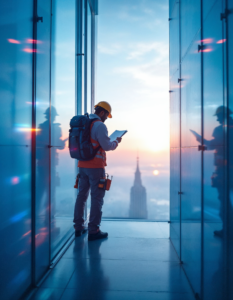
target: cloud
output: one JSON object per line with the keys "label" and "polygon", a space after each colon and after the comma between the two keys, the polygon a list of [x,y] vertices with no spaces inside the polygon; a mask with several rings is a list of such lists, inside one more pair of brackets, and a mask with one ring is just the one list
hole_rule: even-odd
{"label": "cloud", "polygon": [[156,55],[157,60],[161,61],[168,58],[168,50],[169,48],[167,43],[161,42],[151,42],[147,43],[139,43],[135,45],[131,46],[131,49],[133,46],[134,50],[130,52],[127,58],[130,59],[135,59],[141,57],[150,52],[154,52],[155,57]]}
{"label": "cloud", "polygon": [[168,79],[167,72],[163,72],[166,70],[159,68],[155,63],[152,67],[152,63],[148,63],[150,64],[145,64],[127,67],[116,68],[115,71],[117,73],[126,74],[130,75],[133,79],[136,79],[142,83],[143,85],[155,88],[168,88]]}
{"label": "cloud", "polygon": [[[144,86],[162,88],[168,88],[168,64],[169,66],[168,57],[168,45],[163,42],[153,42],[151,43],[139,43],[135,45],[130,45],[126,48],[134,48],[133,52],[127,50],[128,55],[126,60],[137,61],[144,61],[144,63],[138,64],[133,65],[132,63],[117,67],[112,71],[115,73],[126,74],[130,75],[134,79],[139,80]],[[152,55],[151,59],[147,56],[150,54]]]}

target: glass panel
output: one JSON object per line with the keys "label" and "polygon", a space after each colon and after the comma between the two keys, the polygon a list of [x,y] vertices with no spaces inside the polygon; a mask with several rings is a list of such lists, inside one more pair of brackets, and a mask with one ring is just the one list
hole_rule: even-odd
{"label": "glass panel", "polygon": [[196,146],[199,144],[195,137],[195,133],[201,135],[201,82],[200,78],[201,74],[201,55],[197,51],[197,45],[196,41],[200,38],[197,36],[190,49],[183,62],[182,61],[181,74],[181,112],[182,116],[181,120],[182,124],[182,137],[181,141],[182,143],[182,147],[187,146]]}
{"label": "glass panel", "polygon": [[[223,44],[218,42],[223,40],[222,31],[222,22],[216,22],[219,18],[222,7],[222,0],[218,0],[213,7],[204,23],[203,36],[207,51],[203,53],[204,101],[204,134],[205,144],[208,150],[204,152],[204,245],[204,299],[225,299],[223,291],[224,283],[223,253],[224,253],[223,233],[222,229],[226,227],[223,222],[224,218],[225,196],[224,188],[225,176],[225,161],[224,134],[224,122],[223,75]],[[204,1],[204,7],[209,7],[209,0]]]}
{"label": "glass panel", "polygon": [[68,146],[69,121],[75,114],[75,22],[75,0],[59,0],[55,3],[53,15],[53,38],[52,77],[52,93],[51,120],[51,212],[51,239],[52,247],[51,251],[53,257],[64,243],[70,236],[73,231],[72,223],[75,198],[75,189],[73,189],[76,176],[75,165],[76,162],[70,158]]}
{"label": "glass panel", "polygon": [[43,22],[37,22],[37,42],[36,71],[36,126],[38,129],[36,139],[36,280],[38,281],[43,274],[47,271],[49,264],[49,194],[49,182],[50,184],[49,175],[49,150],[50,112],[50,18],[51,14],[50,7],[51,6],[50,1],[44,0],[38,0],[37,3],[38,16],[43,16]]}
{"label": "glass panel", "polygon": [[184,263],[183,265],[194,291],[200,295],[201,289],[200,282],[201,284],[201,212],[201,152],[195,147],[193,148],[183,148],[181,152],[182,157],[181,160],[181,189],[182,193],[181,198],[181,242],[182,240],[181,249],[181,259]]}
{"label": "glass panel", "polygon": [[0,2],[0,39],[1,43],[0,52],[0,97],[1,101],[0,110],[0,158],[1,156],[0,179],[1,198],[0,205],[0,238],[1,242],[0,253],[0,281],[1,299],[18,299],[29,287],[31,283],[31,174],[31,113],[32,91],[32,45],[30,41],[32,38],[32,22],[33,2],[28,0],[23,1],[6,1],[4,0]]}
{"label": "glass panel", "polygon": [[21,1],[13,0],[10,2],[3,0],[0,7],[0,36],[1,40],[0,55],[1,72],[0,81],[0,97],[1,101],[0,118],[1,144],[10,145],[30,145],[31,112],[32,82],[32,78],[31,74],[32,68],[32,26],[31,22],[32,14],[32,1],[26,0],[23,6],[27,6],[24,11]]}
{"label": "glass panel", "polygon": [[[195,38],[195,37],[200,30],[201,23],[200,16],[201,16],[200,1],[192,0],[187,0],[185,1],[181,1],[181,57],[183,57],[192,43]],[[195,51],[197,47],[197,43],[195,46]]]}
{"label": "glass panel", "polygon": [[169,62],[170,66],[170,77],[178,70],[179,66],[179,3],[176,3],[173,10],[171,16],[170,14],[169,31],[169,48],[171,49],[169,53],[170,58]]}
{"label": "glass panel", "polygon": [[[212,13],[210,11],[214,8],[215,11],[216,9],[216,5],[215,5],[218,0],[217,1],[215,0],[205,0],[202,2],[203,10],[203,20],[204,20],[208,17],[208,13]],[[219,19],[219,15],[222,9],[220,7],[220,10],[218,12],[218,17]],[[221,22],[218,22],[219,27],[221,24]],[[215,23],[216,25],[216,20],[218,19],[215,19]],[[212,25],[214,24],[213,22]]]}
{"label": "glass panel", "polygon": [[[108,101],[112,107],[113,118],[105,121],[110,134],[116,130],[129,130],[116,150],[107,152],[107,165],[106,172],[113,177],[111,189],[105,196],[103,210],[103,217],[128,218],[131,214],[131,202],[141,203],[143,207],[147,206],[147,218],[155,220],[169,220],[169,124],[168,63],[169,59],[168,46],[168,28],[167,15],[168,11],[166,5],[160,5],[155,1],[151,1],[149,7],[143,2],[135,2],[132,10],[132,1],[125,1],[124,5],[119,1],[99,0],[101,16],[98,20],[98,50],[97,87],[96,104],[100,101]],[[139,201],[134,192],[138,188],[142,196]],[[137,167],[136,156],[139,156],[139,171]],[[141,182],[134,179],[136,175],[137,179],[141,174]],[[137,217],[146,216],[140,213]]]}
{"label": "glass panel", "polygon": [[169,0],[169,14],[170,16],[172,12],[174,8],[174,7],[177,3],[176,4],[176,0]]}
{"label": "glass panel", "polygon": [[171,220],[170,229],[170,238],[174,246],[179,257],[180,257],[180,208],[181,210],[180,203],[180,195],[177,194],[180,190],[180,148],[173,148],[171,149],[170,158],[170,222]]}
{"label": "glass panel", "polygon": [[18,299],[31,284],[31,178],[30,174],[31,168],[30,151],[30,147],[20,145],[12,147],[8,146],[0,146],[0,154],[3,159],[1,163],[0,179],[1,185],[1,195],[0,208],[0,236],[1,240],[0,255],[0,262],[1,266],[0,270],[1,280],[1,299]]}
{"label": "glass panel", "polygon": [[180,92],[178,80],[179,76],[179,71],[177,71],[174,75],[170,81],[170,146],[173,147],[180,147]]}

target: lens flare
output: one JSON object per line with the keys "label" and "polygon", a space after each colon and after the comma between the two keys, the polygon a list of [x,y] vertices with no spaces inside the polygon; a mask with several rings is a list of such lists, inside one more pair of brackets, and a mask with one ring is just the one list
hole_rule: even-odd
{"label": "lens flare", "polygon": [[27,53],[33,53],[38,51],[35,49],[28,48],[24,48],[23,51]]}
{"label": "lens flare", "polygon": [[216,42],[217,44],[221,44],[226,42],[226,39],[222,39]]}
{"label": "lens flare", "polygon": [[15,185],[19,183],[19,177],[16,177],[16,176],[12,178],[11,181],[12,184]]}
{"label": "lens flare", "polygon": [[20,41],[13,39],[7,39],[9,43],[18,44],[20,44]]}
{"label": "lens flare", "polygon": [[42,42],[42,41],[34,39],[27,39],[27,43],[36,44],[41,44]]}

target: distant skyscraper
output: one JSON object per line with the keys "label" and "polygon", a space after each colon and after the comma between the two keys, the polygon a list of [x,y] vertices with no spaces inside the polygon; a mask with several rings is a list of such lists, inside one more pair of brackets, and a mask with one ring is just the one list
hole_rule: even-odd
{"label": "distant skyscraper", "polygon": [[135,174],[135,178],[133,187],[131,188],[130,201],[129,217],[132,218],[140,218],[147,219],[147,200],[146,191],[145,187],[142,186],[141,175],[139,168],[139,158],[137,158],[137,166]]}

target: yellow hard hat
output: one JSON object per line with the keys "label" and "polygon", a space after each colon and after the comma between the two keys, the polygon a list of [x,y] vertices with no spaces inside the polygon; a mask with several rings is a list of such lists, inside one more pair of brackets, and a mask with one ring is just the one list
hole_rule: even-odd
{"label": "yellow hard hat", "polygon": [[112,111],[111,107],[109,103],[105,101],[102,101],[100,102],[93,107],[97,108],[95,107],[101,107],[105,109],[105,110],[109,112],[108,118],[112,118],[112,116],[111,111]]}

